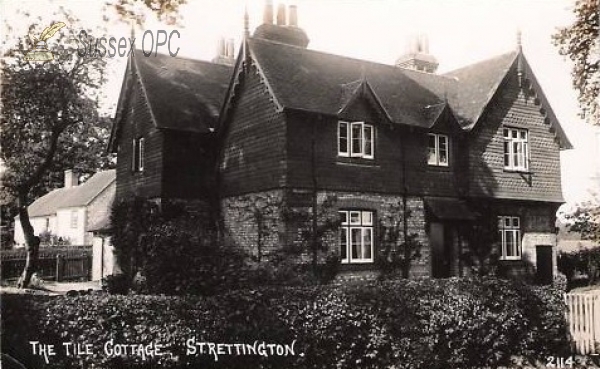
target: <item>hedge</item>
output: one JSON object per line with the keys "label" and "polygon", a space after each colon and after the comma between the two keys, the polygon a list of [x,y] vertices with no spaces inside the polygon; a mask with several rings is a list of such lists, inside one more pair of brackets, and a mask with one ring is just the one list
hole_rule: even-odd
{"label": "hedge", "polygon": [[[49,359],[49,368],[116,368],[185,368],[190,367],[219,368],[476,368],[510,364],[511,357],[518,356],[544,362],[548,356],[568,355],[569,345],[561,293],[549,287],[534,287],[511,281],[491,279],[463,279],[429,280],[399,281],[349,286],[315,286],[299,288],[272,288],[233,291],[210,297],[185,297],[134,295],[124,296],[103,294],[71,297],[39,298],[31,296],[4,296],[2,322],[8,335],[3,335],[2,347],[6,353],[24,362],[40,364],[41,358],[32,358],[29,340],[57,343],[57,355]],[[103,351],[103,345],[113,343],[138,344],[160,344],[167,355],[143,358],[138,355],[112,357]],[[68,358],[59,345],[64,341],[92,344],[93,355]],[[203,342],[229,344],[233,346],[213,346],[215,351],[211,355],[207,343],[203,347],[205,354],[187,352],[187,341],[196,338],[192,345],[198,351]],[[264,341],[267,357],[252,354],[249,347],[246,356],[235,343],[259,347]],[[224,351],[215,355],[219,347]]]}

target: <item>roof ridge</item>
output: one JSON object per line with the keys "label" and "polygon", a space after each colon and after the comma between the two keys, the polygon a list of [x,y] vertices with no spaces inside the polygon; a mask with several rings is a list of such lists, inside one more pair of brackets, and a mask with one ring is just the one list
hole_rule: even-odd
{"label": "roof ridge", "polygon": [[481,65],[482,64],[486,63],[506,57],[510,55],[514,55],[515,59],[518,55],[518,51],[512,51],[501,54],[496,55],[492,57],[481,60],[474,63],[463,66],[444,73],[442,75],[448,78],[453,79],[452,74],[460,72],[469,68],[473,68]]}
{"label": "roof ridge", "polygon": [[[181,56],[173,56],[165,54],[159,52],[154,56],[142,56],[148,59],[155,58],[155,59],[162,58],[171,58],[181,60],[194,62],[198,62],[227,68],[233,68],[233,66],[220,63],[216,63],[209,60],[199,59],[191,57]],[[143,53],[143,49],[135,49],[135,51],[139,51]],[[136,53],[134,52],[135,59],[137,59]],[[138,58],[143,58],[141,56]]]}
{"label": "roof ridge", "polygon": [[382,66],[390,69],[391,70],[396,70],[401,73],[407,72],[412,73],[416,73],[420,74],[429,75],[433,77],[441,77],[447,79],[453,79],[449,77],[442,74],[437,74],[414,70],[380,62],[353,57],[319,50],[305,48],[298,46],[276,41],[259,38],[251,37],[249,41],[257,41],[266,43],[279,45],[296,49],[312,53],[317,54],[332,56],[360,63],[365,63],[378,66]]}

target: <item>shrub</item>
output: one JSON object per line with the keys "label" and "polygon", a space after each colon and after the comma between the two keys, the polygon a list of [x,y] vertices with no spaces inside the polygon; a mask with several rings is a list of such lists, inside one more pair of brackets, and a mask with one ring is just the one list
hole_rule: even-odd
{"label": "shrub", "polygon": [[[161,367],[246,368],[251,367],[274,368],[476,368],[509,365],[512,357],[519,356],[531,361],[538,359],[544,362],[548,355],[565,356],[568,348],[565,317],[560,293],[550,287],[534,287],[513,282],[490,279],[451,279],[441,280],[399,281],[351,286],[315,286],[299,288],[282,287],[232,291],[214,297],[194,297],[93,295],[44,299],[25,311],[31,319],[21,329],[11,330],[10,342],[2,342],[13,353],[30,353],[29,347],[15,351],[15,345],[28,345],[28,339],[34,338],[43,342],[84,341],[93,345],[97,354],[78,358],[61,355],[51,358],[50,367],[123,367],[140,368]],[[220,355],[218,362],[208,355],[186,355],[185,341],[192,337],[202,341],[221,343],[252,343],[257,340],[288,345],[295,340],[295,356],[279,357]],[[138,357],[107,357],[102,351],[102,345],[112,339],[121,343],[147,344],[153,342],[163,344],[172,355],[142,359]],[[9,299],[4,307],[2,318],[8,329],[15,326],[19,320],[18,301]]]}
{"label": "shrub", "polygon": [[109,275],[105,277],[102,281],[103,289],[112,294],[127,294],[129,289],[130,284],[127,276],[123,274],[115,274],[113,275]]}

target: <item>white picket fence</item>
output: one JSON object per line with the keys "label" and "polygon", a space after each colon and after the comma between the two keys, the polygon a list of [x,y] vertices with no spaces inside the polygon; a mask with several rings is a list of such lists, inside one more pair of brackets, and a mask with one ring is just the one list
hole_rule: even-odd
{"label": "white picket fence", "polygon": [[588,292],[584,293],[569,293],[564,295],[566,306],[567,304],[567,318],[571,335],[574,340],[576,352],[583,355],[592,354],[597,354],[596,346],[600,344],[600,293],[596,292]]}

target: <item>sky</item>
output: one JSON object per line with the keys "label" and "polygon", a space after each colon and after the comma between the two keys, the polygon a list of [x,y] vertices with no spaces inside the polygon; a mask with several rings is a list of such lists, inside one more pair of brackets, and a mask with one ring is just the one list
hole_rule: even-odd
{"label": "sky", "polygon": [[[600,129],[584,123],[577,115],[576,93],[571,85],[570,62],[560,55],[551,38],[558,27],[568,26],[573,20],[573,0],[287,0],[281,1],[273,0],[275,10],[278,3],[298,5],[298,24],[305,30],[310,40],[308,48],[391,65],[404,52],[408,38],[417,33],[425,33],[429,39],[430,51],[440,62],[438,72],[442,73],[513,50],[517,47],[517,31],[521,30],[523,50],[553,109],[575,148],[561,153],[563,192],[567,201],[573,202],[585,200],[591,187],[600,186],[598,177],[593,175],[600,173]],[[173,41],[173,49],[180,48],[178,56],[209,60],[215,56],[220,37],[235,39],[236,51],[243,34],[243,9],[248,8],[251,32],[262,23],[264,0],[189,0],[180,10],[181,20],[178,26],[168,26],[159,22],[150,14],[146,16],[143,27],[136,30],[136,43],[139,48],[144,30],[178,30],[181,36]],[[102,20],[102,5],[105,1],[61,0],[48,1],[34,0],[0,0],[0,13],[14,28],[12,32],[27,32],[27,24],[19,23],[16,15],[19,10],[41,15],[46,19],[52,10],[60,6],[73,11],[86,25],[100,24]],[[104,104],[108,112],[112,112],[122,81],[125,58],[110,59],[111,72],[105,90],[108,97]],[[130,26],[116,19],[115,14],[109,13],[108,36],[125,37],[130,36]],[[169,52],[164,48],[158,51]]]}

